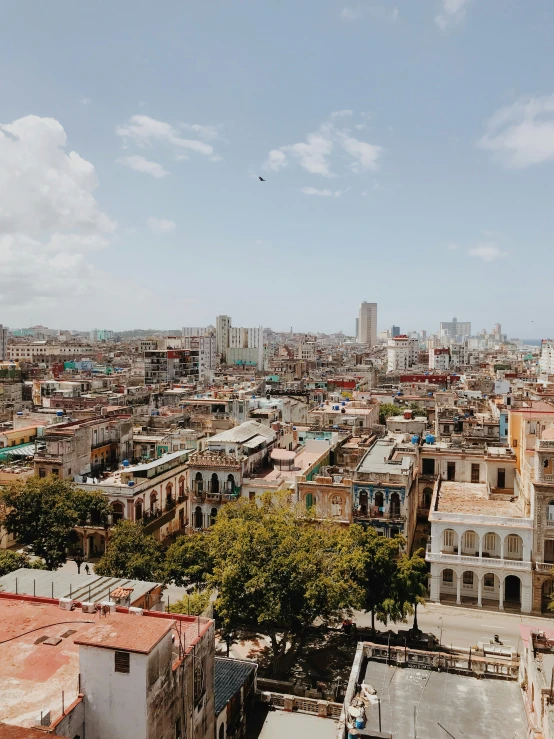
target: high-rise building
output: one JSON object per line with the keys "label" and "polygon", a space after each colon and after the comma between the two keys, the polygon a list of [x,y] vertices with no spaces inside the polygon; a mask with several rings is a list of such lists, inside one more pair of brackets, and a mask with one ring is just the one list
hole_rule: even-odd
{"label": "high-rise building", "polygon": [[374,346],[377,342],[377,303],[370,303],[363,301],[360,306],[358,325],[359,331],[358,341],[369,346]]}
{"label": "high-rise building", "polygon": [[393,325],[391,328],[391,332],[390,334],[392,338],[394,338],[400,335],[400,327],[396,326]]}
{"label": "high-rise building", "polygon": [[389,338],[387,346],[387,372],[408,369],[417,363],[418,353],[418,340],[404,335],[400,335],[394,338]]}
{"label": "high-rise building", "polygon": [[0,361],[5,361],[8,357],[8,349],[7,345],[8,339],[8,328],[0,324]]}
{"label": "high-rise building", "polygon": [[114,332],[110,330],[105,329],[101,330],[97,329],[93,329],[89,334],[89,340],[94,343],[111,340],[114,336]]}
{"label": "high-rise building", "polygon": [[440,337],[449,337],[453,339],[462,338],[471,336],[471,322],[459,322],[455,316],[451,322],[440,322]]}
{"label": "high-rise building", "polygon": [[357,341],[359,337],[359,319],[360,318],[356,317],[355,326],[355,335]]}
{"label": "high-rise building", "polygon": [[217,353],[223,357],[225,356],[226,350],[229,344],[229,331],[231,327],[231,317],[226,315],[220,315],[216,317],[216,347]]}

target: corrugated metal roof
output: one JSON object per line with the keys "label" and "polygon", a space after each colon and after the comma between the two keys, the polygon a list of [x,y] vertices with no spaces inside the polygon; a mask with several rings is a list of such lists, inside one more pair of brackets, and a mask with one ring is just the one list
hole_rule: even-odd
{"label": "corrugated metal roof", "polygon": [[256,664],[240,660],[236,660],[228,658],[215,657],[215,716],[219,715],[231,699],[240,689],[256,668]]}
{"label": "corrugated metal roof", "polygon": [[160,583],[119,578],[111,578],[94,575],[76,574],[60,571],[51,571],[20,568],[0,578],[0,592],[14,593],[58,598],[67,597],[79,601],[99,602],[109,599],[111,592],[118,588],[132,588],[131,605],[153,589],[159,587]]}
{"label": "corrugated metal roof", "polygon": [[242,445],[249,448],[255,448],[261,444],[267,441],[266,437],[261,435],[257,435],[250,439]]}
{"label": "corrugated metal roof", "polygon": [[244,443],[256,435],[260,435],[266,438],[271,438],[275,436],[275,431],[269,427],[254,421],[247,421],[238,426],[215,435],[208,440],[209,445],[214,442],[219,443],[229,442],[234,443]]}

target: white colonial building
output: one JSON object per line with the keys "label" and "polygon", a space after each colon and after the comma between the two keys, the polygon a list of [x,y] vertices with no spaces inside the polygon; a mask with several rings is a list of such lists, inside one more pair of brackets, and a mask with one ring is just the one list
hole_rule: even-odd
{"label": "white colonial building", "polygon": [[431,527],[431,540],[428,545],[426,558],[431,567],[430,597],[433,601],[440,602],[441,598],[461,604],[466,603],[496,607],[503,611],[505,607],[527,613],[532,611],[532,589],[533,567],[532,561],[533,519],[527,515],[522,500],[505,493],[494,493],[488,484],[444,481],[439,478],[435,486],[429,516]]}

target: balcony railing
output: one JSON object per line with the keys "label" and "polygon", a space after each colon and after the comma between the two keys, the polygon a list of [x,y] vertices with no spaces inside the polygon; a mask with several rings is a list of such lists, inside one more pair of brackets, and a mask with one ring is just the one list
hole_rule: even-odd
{"label": "balcony railing", "polygon": [[433,563],[446,563],[454,565],[459,564],[466,564],[474,567],[478,566],[490,569],[518,569],[531,570],[533,566],[530,561],[505,559],[453,554],[443,553],[442,552],[436,553],[427,550],[426,555],[426,561]]}
{"label": "balcony railing", "polygon": [[554,570],[554,561],[553,563],[543,562],[536,562],[535,567],[538,572],[541,572],[551,574]]}
{"label": "balcony railing", "polygon": [[170,510],[159,514],[153,518],[150,516],[142,519],[145,534],[151,534],[155,531],[171,521],[175,518],[176,509],[174,507]]}
{"label": "balcony railing", "polygon": [[502,526],[501,525],[519,528],[533,528],[533,522],[532,518],[518,517],[492,516],[476,514],[465,514],[433,511],[430,511],[430,520],[457,523],[461,523],[473,525]]}

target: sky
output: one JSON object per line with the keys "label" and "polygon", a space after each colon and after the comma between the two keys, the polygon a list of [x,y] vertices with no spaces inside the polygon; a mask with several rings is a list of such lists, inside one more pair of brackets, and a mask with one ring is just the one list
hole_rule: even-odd
{"label": "sky", "polygon": [[265,325],[276,330],[353,332],[360,301],[378,302],[380,331],[394,324],[405,330],[437,331],[440,320],[471,320],[474,333],[499,321],[510,338],[552,337],[554,122],[554,3],[550,0],[299,0],[116,0],[3,1],[0,65],[0,322],[13,328],[37,324],[64,329],[172,328],[213,324],[218,313],[231,314],[234,325]]}

